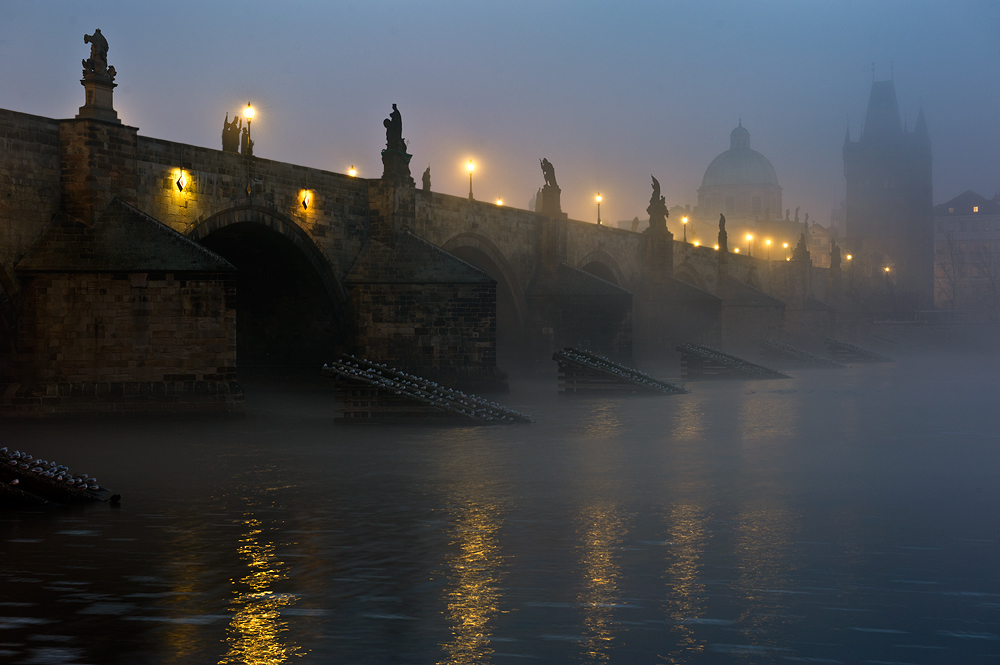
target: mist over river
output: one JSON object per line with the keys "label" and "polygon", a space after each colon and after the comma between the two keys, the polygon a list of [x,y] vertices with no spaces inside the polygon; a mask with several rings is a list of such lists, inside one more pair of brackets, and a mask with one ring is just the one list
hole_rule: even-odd
{"label": "mist over river", "polygon": [[311,374],[284,378],[262,371],[241,373],[248,413],[241,419],[0,421],[2,443],[89,473],[124,496],[119,509],[105,504],[69,509],[0,512],[0,660],[13,663],[764,663],[1000,663],[1000,361],[997,356],[898,357],[897,362],[835,370],[790,370],[791,380],[688,383],[688,396],[558,396],[554,364],[548,381],[518,382],[498,401],[534,416],[537,423],[517,426],[334,426],[332,381]]}

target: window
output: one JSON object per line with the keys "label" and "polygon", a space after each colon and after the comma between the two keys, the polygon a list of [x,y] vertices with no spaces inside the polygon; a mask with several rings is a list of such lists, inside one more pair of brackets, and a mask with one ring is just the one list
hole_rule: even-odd
{"label": "window", "polygon": [[949,213],[954,213],[954,208],[950,208],[948,209]]}
{"label": "window", "polygon": [[979,207],[978,206],[974,206],[973,208],[973,212],[976,213],[980,212],[979,211]]}

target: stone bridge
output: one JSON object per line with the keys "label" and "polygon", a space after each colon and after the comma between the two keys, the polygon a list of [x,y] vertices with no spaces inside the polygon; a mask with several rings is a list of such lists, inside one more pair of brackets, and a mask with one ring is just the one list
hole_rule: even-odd
{"label": "stone bridge", "polygon": [[[545,358],[562,345],[577,345],[628,360],[670,353],[677,342],[698,341],[734,344],[780,333],[786,309],[806,311],[813,296],[823,297],[829,279],[803,263],[768,262],[675,241],[669,233],[638,233],[417,189],[410,178],[367,179],[228,152],[140,136],[137,128],[83,112],[76,118],[62,121],[0,109],[0,366],[10,385],[36,373],[39,350],[29,337],[41,334],[44,293],[28,288],[45,271],[75,274],[97,269],[72,263],[73,250],[51,253],[71,225],[95,235],[116,198],[129,206],[124,216],[148,216],[229,261],[237,270],[234,344],[241,364],[314,364],[341,350],[352,350],[432,373],[449,363],[477,367],[481,373]],[[133,285],[161,274],[152,268],[108,264],[100,270],[127,275]],[[78,336],[98,331],[100,324],[86,315]],[[156,375],[137,379],[123,369],[117,379],[157,381]],[[226,372],[207,370],[183,376],[222,376]],[[68,346],[70,341],[51,339],[48,347]],[[47,385],[64,380],[54,368]],[[62,263],[50,271],[40,257]]]}

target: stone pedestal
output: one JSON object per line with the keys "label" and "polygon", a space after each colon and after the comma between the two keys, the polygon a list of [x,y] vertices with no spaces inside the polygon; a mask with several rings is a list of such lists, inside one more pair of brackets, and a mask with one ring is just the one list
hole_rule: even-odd
{"label": "stone pedestal", "polygon": [[122,124],[113,106],[113,90],[117,85],[108,77],[94,75],[88,76],[81,80],[81,84],[85,87],[86,95],[85,105],[80,107],[76,117],[80,119],[95,119],[118,124]]}
{"label": "stone pedestal", "polygon": [[541,200],[536,202],[536,212],[549,217],[556,218],[563,218],[560,201],[561,190],[556,186],[546,184],[541,191]]}
{"label": "stone pedestal", "polygon": [[650,227],[643,232],[642,236],[643,282],[662,282],[673,275],[673,236],[664,225],[658,228]]}
{"label": "stone pedestal", "polygon": [[392,148],[388,148],[381,151],[382,158],[384,169],[382,179],[408,183],[411,187],[415,184],[411,176],[409,165],[412,156],[404,151]]}

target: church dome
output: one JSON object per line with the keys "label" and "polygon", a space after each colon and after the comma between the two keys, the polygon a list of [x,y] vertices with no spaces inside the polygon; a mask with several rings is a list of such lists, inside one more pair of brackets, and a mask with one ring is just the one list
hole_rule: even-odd
{"label": "church dome", "polygon": [[702,183],[702,187],[745,185],[755,186],[770,185],[777,186],[778,182],[774,168],[766,157],[749,147],[749,132],[740,125],[731,132],[731,149],[722,153],[713,160],[706,171]]}

